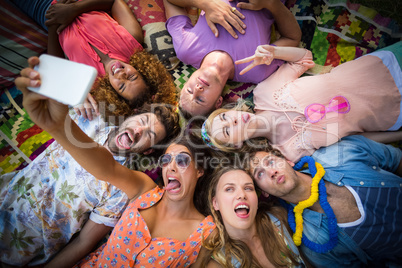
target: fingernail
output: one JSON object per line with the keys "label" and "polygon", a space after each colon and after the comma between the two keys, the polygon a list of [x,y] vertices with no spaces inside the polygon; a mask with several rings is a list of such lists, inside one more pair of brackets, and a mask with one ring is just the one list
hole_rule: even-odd
{"label": "fingernail", "polygon": [[34,79],[37,77],[38,73],[39,72],[33,71],[32,70],[29,74],[29,78]]}
{"label": "fingernail", "polygon": [[233,37],[237,39],[238,37],[238,35],[236,35]]}
{"label": "fingernail", "polygon": [[243,30],[240,32],[243,34],[246,32]]}
{"label": "fingernail", "polygon": [[39,80],[32,80],[31,79],[30,84],[32,87],[36,87],[39,86],[40,83]]}

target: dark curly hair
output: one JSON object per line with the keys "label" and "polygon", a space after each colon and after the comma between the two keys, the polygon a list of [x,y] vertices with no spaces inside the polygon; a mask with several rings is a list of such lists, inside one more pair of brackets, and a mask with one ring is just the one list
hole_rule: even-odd
{"label": "dark curly hair", "polygon": [[247,146],[243,152],[244,155],[248,155],[248,156],[251,160],[257,153],[262,151],[265,152],[269,153],[277,157],[281,158],[286,159],[284,155],[277,149],[273,148],[269,142],[268,139],[264,138],[262,138],[258,140],[258,145],[256,146]]}
{"label": "dark curly hair", "polygon": [[136,100],[131,103],[118,94],[111,85],[107,75],[98,79],[91,93],[97,102],[105,105],[104,114],[106,119],[113,117],[124,116],[128,116],[135,113],[134,109],[142,107],[144,103],[165,103],[175,105],[177,102],[176,89],[172,77],[163,64],[152,55],[145,51],[140,51],[133,54],[130,58],[129,64],[133,66],[142,76],[148,89],[138,96]]}

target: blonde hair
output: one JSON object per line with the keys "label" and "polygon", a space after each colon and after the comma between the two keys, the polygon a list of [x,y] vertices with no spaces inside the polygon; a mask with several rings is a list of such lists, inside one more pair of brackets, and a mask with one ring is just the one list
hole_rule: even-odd
{"label": "blonde hair", "polygon": [[234,103],[230,103],[219,109],[218,109],[211,113],[205,122],[205,128],[212,144],[218,149],[225,152],[236,152],[241,153],[248,152],[250,147],[258,147],[261,142],[265,143],[267,139],[263,137],[253,138],[246,141],[241,148],[236,147],[232,144],[227,143],[214,138],[211,134],[212,124],[213,120],[218,116],[223,113],[230,111],[238,111],[245,112],[254,113],[253,107],[252,103],[248,101],[243,99],[239,99]]}
{"label": "blonde hair", "polygon": [[[245,170],[241,168],[232,166],[227,166],[214,173],[213,177],[210,183],[208,194],[208,205],[216,225],[215,229],[203,243],[203,247],[207,248],[207,253],[202,261],[203,267],[212,259],[224,267],[232,267],[232,258],[237,259],[243,268],[256,267],[262,267],[254,256],[248,246],[241,240],[232,239],[227,232],[224,226],[220,212],[214,210],[212,200],[216,193],[216,187],[221,177],[227,172],[234,170],[241,170],[245,172],[252,178],[252,176]],[[257,228],[257,234],[261,241],[266,256],[271,263],[276,267],[294,265],[298,265],[297,257],[287,246],[283,238],[278,232],[275,225],[270,218],[268,212],[280,220],[281,224],[281,232],[284,232],[283,226],[287,226],[286,213],[282,207],[271,204],[260,202],[257,214],[255,220]]]}

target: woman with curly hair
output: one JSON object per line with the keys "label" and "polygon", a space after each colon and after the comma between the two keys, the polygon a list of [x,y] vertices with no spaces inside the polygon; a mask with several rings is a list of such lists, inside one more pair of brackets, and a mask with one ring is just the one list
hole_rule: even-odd
{"label": "woman with curly hair", "polygon": [[147,90],[140,92],[132,102],[120,96],[118,92],[112,86],[110,82],[109,77],[105,76],[99,79],[91,93],[98,102],[102,102],[109,106],[105,111],[107,117],[115,116],[130,115],[136,111],[132,108],[141,107],[145,102],[159,103],[176,104],[176,99],[175,86],[171,77],[171,76],[161,62],[156,59],[150,54],[144,51],[140,51],[132,55],[129,62],[129,65],[133,66],[141,75],[144,81],[147,86]]}
{"label": "woman with curly hair", "polygon": [[206,249],[203,261],[203,267],[274,267],[303,267],[304,265],[298,250],[285,227],[287,223],[286,218],[286,213],[282,207],[262,202],[258,205],[258,199],[253,180],[245,170],[231,166],[225,166],[214,174],[209,187],[208,198],[208,205],[214,219],[216,228],[203,243],[204,250]]}
{"label": "woman with curly hair", "polygon": [[[99,80],[92,89],[95,99],[89,94],[85,104],[75,109],[77,113],[92,120],[92,109],[99,114],[98,103],[104,102],[106,110],[106,115],[130,115],[134,113],[133,109],[141,107],[144,103],[161,102],[175,105],[175,87],[172,79],[163,64],[144,51],[142,46],[143,38],[142,28],[133,13],[124,0],[88,0],[78,1],[62,0],[58,2],[54,0],[45,15],[47,19],[46,23],[49,32],[48,43],[48,53],[60,57],[68,56],[69,60],[89,65],[97,68]],[[110,15],[104,11],[111,10]]]}

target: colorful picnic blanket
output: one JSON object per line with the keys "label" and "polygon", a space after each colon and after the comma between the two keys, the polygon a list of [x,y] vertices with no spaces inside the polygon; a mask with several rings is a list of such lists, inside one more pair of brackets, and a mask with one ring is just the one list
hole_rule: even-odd
{"label": "colorful picnic blanket", "polygon": [[53,140],[49,134],[38,127],[29,119],[29,117],[22,107],[22,97],[21,92],[14,87],[14,79],[18,76],[21,69],[27,66],[27,60],[29,57],[41,54],[46,51],[47,43],[47,33],[30,18],[19,10],[7,0],[0,0],[0,66],[0,174],[13,171],[15,169],[24,167],[40,154]]}
{"label": "colorful picnic blanket", "polygon": [[381,48],[388,46],[402,39],[402,27],[393,20],[381,16],[376,10],[357,4],[352,4],[346,0],[288,0],[286,5],[295,16],[302,30],[302,35],[301,46],[312,51],[316,65],[310,72],[314,74],[323,72],[344,62],[352,60]]}

